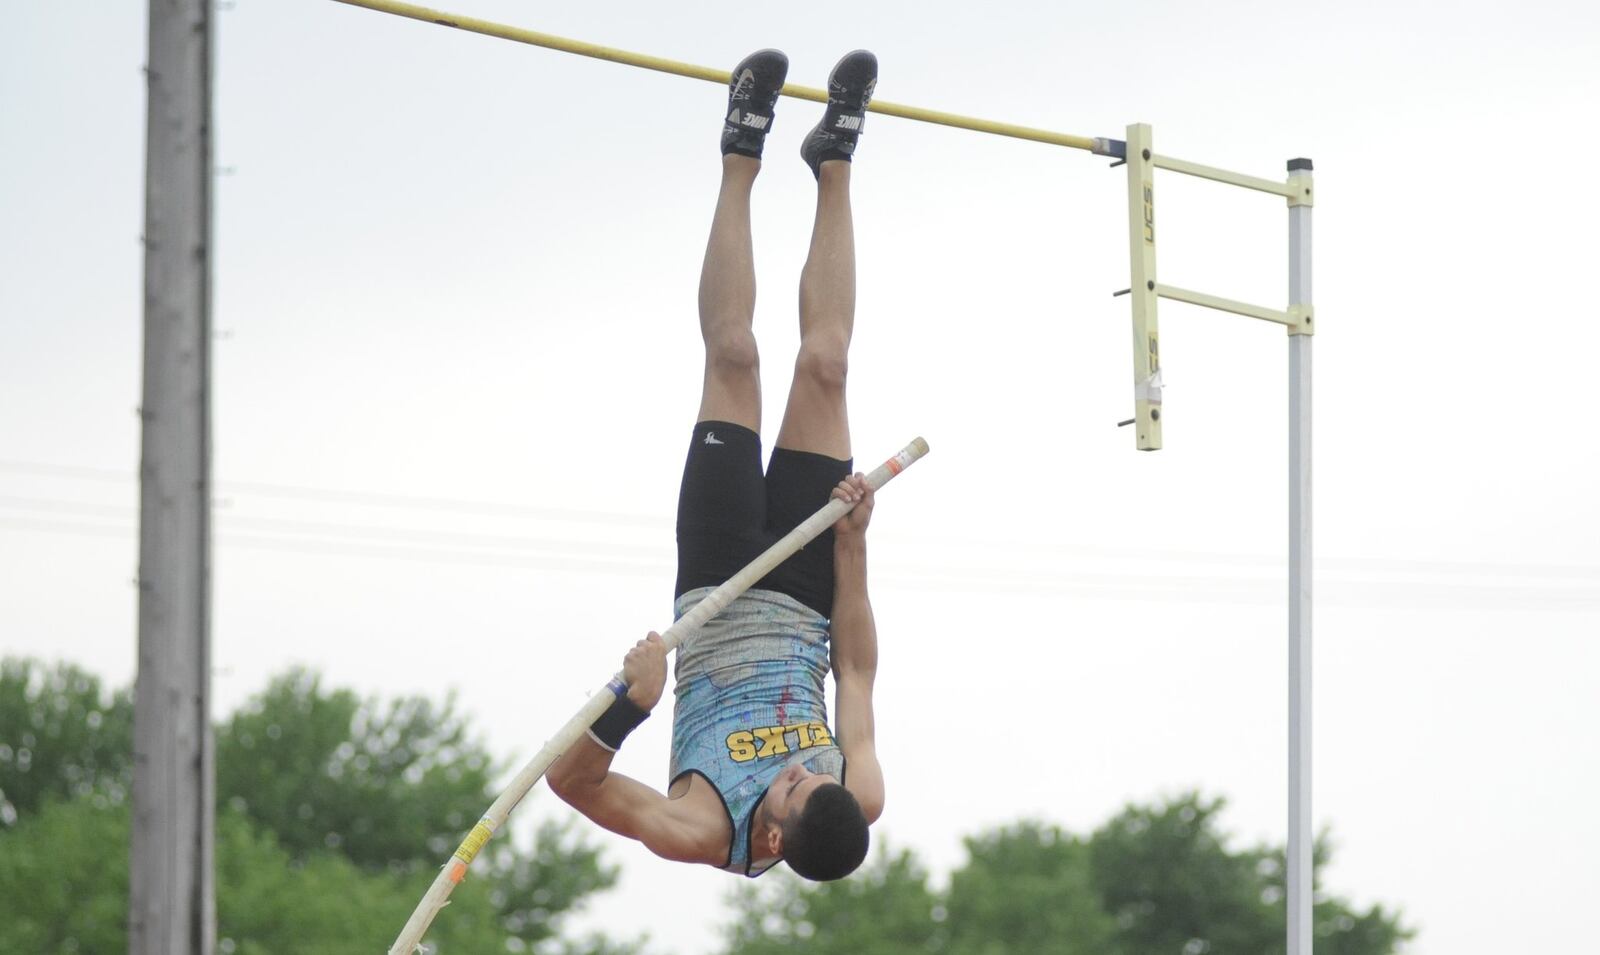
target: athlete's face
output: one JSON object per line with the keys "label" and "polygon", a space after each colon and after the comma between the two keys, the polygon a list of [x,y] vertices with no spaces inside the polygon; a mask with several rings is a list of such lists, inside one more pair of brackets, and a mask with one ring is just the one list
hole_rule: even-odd
{"label": "athlete's face", "polygon": [[785,820],[802,809],[813,792],[824,784],[838,782],[832,775],[812,773],[797,761],[784,769],[769,787],[766,797],[767,806],[775,819]]}

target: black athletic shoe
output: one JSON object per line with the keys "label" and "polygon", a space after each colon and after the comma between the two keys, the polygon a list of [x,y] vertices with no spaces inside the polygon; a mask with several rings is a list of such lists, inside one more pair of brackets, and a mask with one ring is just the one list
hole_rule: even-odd
{"label": "black athletic shoe", "polygon": [[858,50],[845,55],[833,68],[828,81],[828,105],[822,119],[802,143],[801,156],[819,178],[821,162],[834,159],[851,160],[877,80],[878,64],[874,54],[865,50]]}
{"label": "black athletic shoe", "polygon": [[728,107],[721,136],[721,151],[724,156],[733,152],[760,160],[766,135],[771,130],[775,107],[787,74],[788,60],[785,54],[775,49],[763,49],[749,55],[734,69],[730,82]]}

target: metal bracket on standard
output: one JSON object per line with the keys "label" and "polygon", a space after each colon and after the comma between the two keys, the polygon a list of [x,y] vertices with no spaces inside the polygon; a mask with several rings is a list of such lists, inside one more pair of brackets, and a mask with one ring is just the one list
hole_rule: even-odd
{"label": "metal bracket on standard", "polygon": [[1309,336],[1315,334],[1314,323],[1314,306],[1307,304],[1299,304],[1288,307],[1287,314],[1291,320],[1288,324],[1288,334]]}
{"label": "metal bracket on standard", "polygon": [[1095,137],[1093,141],[1092,154],[1111,157],[1125,160],[1127,145],[1125,141],[1101,137]]}
{"label": "metal bracket on standard", "polygon": [[1126,151],[1127,145],[1125,141],[1100,137],[1096,137],[1093,141],[1092,153],[1096,155],[1114,157],[1117,161],[1110,164],[1110,168],[1115,168],[1126,164]]}
{"label": "metal bracket on standard", "polygon": [[1314,191],[1310,160],[1295,160],[1290,163],[1290,174],[1286,184],[1288,188],[1287,205],[1291,207],[1302,206],[1309,207],[1314,206]]}

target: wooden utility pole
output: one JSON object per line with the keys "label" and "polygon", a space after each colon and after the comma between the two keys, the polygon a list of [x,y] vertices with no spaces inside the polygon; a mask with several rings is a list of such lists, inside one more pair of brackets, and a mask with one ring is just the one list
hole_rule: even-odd
{"label": "wooden utility pole", "polygon": [[212,0],[149,0],[143,374],[137,676],[136,680],[129,934],[129,955],[212,955],[216,933],[213,874],[214,768],[209,712],[210,532],[210,408]]}

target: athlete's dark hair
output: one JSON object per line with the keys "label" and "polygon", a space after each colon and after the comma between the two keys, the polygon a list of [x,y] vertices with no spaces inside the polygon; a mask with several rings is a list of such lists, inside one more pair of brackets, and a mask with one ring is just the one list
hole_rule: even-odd
{"label": "athlete's dark hair", "polygon": [[784,860],[796,874],[813,881],[829,881],[843,878],[855,870],[866,857],[869,843],[868,823],[858,801],[842,784],[830,783],[818,786],[802,809],[791,814],[781,825]]}

